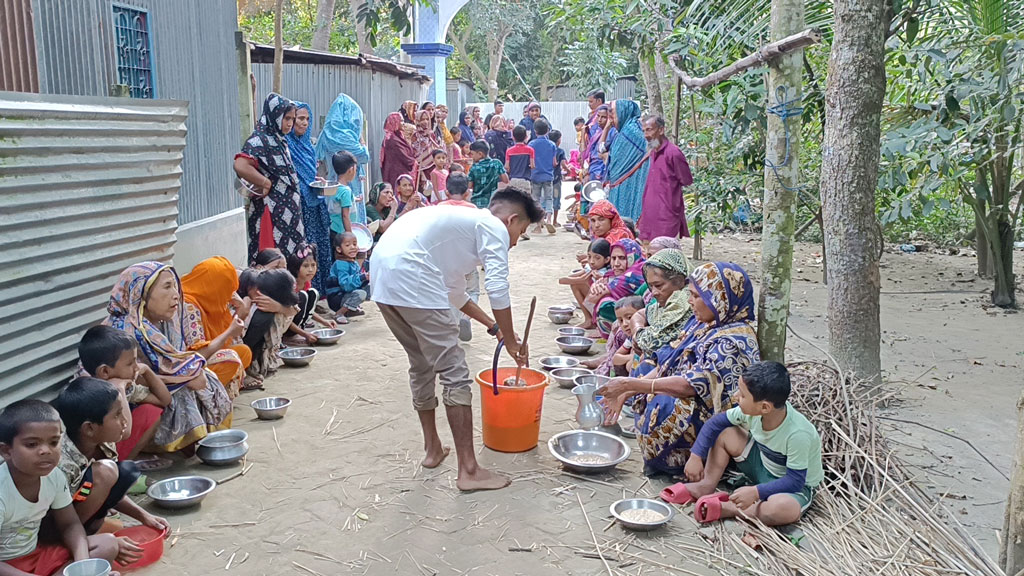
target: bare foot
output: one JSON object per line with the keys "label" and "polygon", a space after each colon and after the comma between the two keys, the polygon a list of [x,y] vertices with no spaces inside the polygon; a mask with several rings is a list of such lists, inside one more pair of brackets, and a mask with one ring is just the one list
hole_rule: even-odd
{"label": "bare foot", "polygon": [[504,488],[511,484],[511,480],[505,477],[483,468],[478,468],[473,474],[462,472],[456,482],[456,486],[462,491],[493,490]]}
{"label": "bare foot", "polygon": [[437,468],[446,458],[450,452],[450,447],[443,446],[439,452],[435,453],[430,453],[428,452],[421,464],[424,468],[431,469]]}

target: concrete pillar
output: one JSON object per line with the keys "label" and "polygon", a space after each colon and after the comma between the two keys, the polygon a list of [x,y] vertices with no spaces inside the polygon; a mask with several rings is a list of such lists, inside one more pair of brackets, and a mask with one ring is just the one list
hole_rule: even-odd
{"label": "concrete pillar", "polygon": [[402,50],[409,55],[412,63],[424,68],[423,73],[433,80],[428,89],[427,100],[431,101],[438,105],[447,105],[447,78],[446,59],[453,53],[454,47],[443,43],[430,43],[416,42],[401,45]]}

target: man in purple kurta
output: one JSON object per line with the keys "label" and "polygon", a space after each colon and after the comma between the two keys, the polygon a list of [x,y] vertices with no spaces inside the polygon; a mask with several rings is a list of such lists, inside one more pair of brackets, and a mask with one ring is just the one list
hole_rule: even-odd
{"label": "man in purple kurta", "polygon": [[650,166],[643,196],[641,214],[638,224],[639,239],[646,245],[655,238],[661,236],[676,238],[689,236],[685,215],[685,208],[682,187],[692,184],[693,180],[688,162],[680,149],[665,137],[665,120],[657,115],[651,115],[643,123],[644,134],[648,142]]}

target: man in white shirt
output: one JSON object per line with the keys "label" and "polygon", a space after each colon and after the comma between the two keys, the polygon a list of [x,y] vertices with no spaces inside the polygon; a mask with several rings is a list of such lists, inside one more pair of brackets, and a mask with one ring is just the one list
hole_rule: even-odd
{"label": "man in white shirt", "polygon": [[[447,417],[453,434],[458,461],[457,487],[461,490],[501,489],[509,484],[509,479],[478,466],[473,446],[472,379],[464,353],[459,344],[459,328],[450,310],[451,305],[486,326],[489,334],[505,340],[505,349],[519,365],[526,365],[529,353],[514,334],[510,302],[508,271],[508,251],[530,224],[541,221],[543,212],[528,194],[514,186],[494,193],[488,210],[471,210],[458,206],[438,206],[409,212],[393,223],[374,248],[370,269],[371,292],[389,328],[407,353],[414,408],[418,413],[425,440],[424,468],[437,468],[448,454],[437,433],[435,412],[438,402],[435,392],[435,380],[440,379]],[[484,285],[494,317],[489,316],[467,294],[466,275],[482,265],[484,269]]]}

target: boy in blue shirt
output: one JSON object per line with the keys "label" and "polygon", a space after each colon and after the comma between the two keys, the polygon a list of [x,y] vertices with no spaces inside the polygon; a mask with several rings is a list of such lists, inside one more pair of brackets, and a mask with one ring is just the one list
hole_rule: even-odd
{"label": "boy in blue shirt", "polygon": [[332,241],[335,260],[331,268],[326,290],[329,307],[337,313],[336,321],[340,324],[349,324],[348,317],[362,316],[366,313],[359,307],[369,296],[369,280],[365,265],[365,252],[360,259],[357,238],[352,232],[343,232],[336,235]]}
{"label": "boy in blue shirt", "polygon": [[328,210],[331,222],[330,227],[332,243],[335,235],[345,232],[351,232],[352,228],[350,216],[350,212],[353,205],[353,193],[349,185],[355,178],[357,174],[357,160],[350,152],[341,151],[333,155],[332,160],[333,167],[338,176],[339,186],[335,194],[328,202]]}
{"label": "boy in blue shirt", "polygon": [[[534,150],[534,165],[530,178],[532,195],[545,212],[543,223],[549,234],[555,234],[555,229],[551,220],[553,205],[553,191],[554,169],[557,159],[557,147],[547,136],[551,127],[545,119],[541,118],[534,123],[534,130],[537,136],[528,146]],[[540,223],[536,231],[540,231]]]}
{"label": "boy in blue shirt", "polygon": [[552,222],[556,227],[558,223],[557,215],[560,209],[562,190],[562,178],[563,170],[568,170],[568,166],[566,160],[566,153],[560,146],[562,134],[557,130],[553,130],[549,132],[549,138],[556,146],[555,164],[554,168],[552,186],[553,198],[552,209],[553,207]]}
{"label": "boy in blue shirt", "polygon": [[[760,519],[767,526],[783,525],[797,522],[811,503],[814,491],[823,480],[821,439],[815,427],[787,402],[792,388],[786,367],[776,362],[760,362],[747,367],[743,372],[739,384],[739,406],[713,416],[702,428],[684,470],[689,484],[677,484],[664,490],[661,498],[681,504],[696,499],[695,516],[700,523],[743,515]],[[714,491],[730,461],[734,461],[749,483],[730,494]]]}

